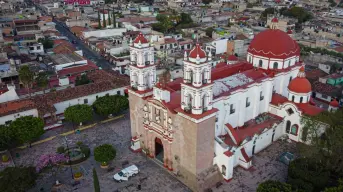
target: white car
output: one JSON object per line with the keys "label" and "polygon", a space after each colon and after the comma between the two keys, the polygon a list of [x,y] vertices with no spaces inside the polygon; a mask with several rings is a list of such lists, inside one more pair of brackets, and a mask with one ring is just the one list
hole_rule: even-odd
{"label": "white car", "polygon": [[132,176],[134,176],[139,173],[139,170],[136,165],[132,165],[122,170],[118,173],[114,175],[114,180],[119,181],[117,182],[128,181],[128,179]]}

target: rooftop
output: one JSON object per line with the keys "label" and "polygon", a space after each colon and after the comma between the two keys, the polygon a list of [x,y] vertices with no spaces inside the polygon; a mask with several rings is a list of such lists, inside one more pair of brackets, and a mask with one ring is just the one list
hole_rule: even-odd
{"label": "rooftop", "polygon": [[76,54],[60,54],[52,55],[50,56],[53,62],[58,65],[61,64],[76,62],[80,61],[85,60],[84,58],[75,53]]}
{"label": "rooftop", "polygon": [[20,100],[10,101],[5,103],[1,103],[0,106],[0,115],[3,116],[15,113],[18,113],[24,111],[30,110],[35,108],[35,104],[34,102],[30,100],[24,99],[25,100]]}

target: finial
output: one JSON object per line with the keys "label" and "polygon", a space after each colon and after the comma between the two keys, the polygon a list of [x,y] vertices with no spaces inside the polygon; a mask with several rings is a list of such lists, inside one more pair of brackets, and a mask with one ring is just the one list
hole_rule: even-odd
{"label": "finial", "polygon": [[186,50],[184,53],[184,60],[187,60],[188,59]]}

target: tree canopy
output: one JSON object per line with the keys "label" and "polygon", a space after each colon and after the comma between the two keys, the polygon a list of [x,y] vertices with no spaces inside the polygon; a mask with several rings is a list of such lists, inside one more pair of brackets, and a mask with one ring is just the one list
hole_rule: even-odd
{"label": "tree canopy", "polygon": [[0,187],[1,191],[8,192],[24,192],[31,188],[35,186],[35,182],[38,176],[34,167],[7,167],[1,172],[0,173]]}
{"label": "tree canopy", "polygon": [[90,80],[89,80],[87,75],[85,74],[80,75],[82,76],[77,76],[76,80],[75,81],[75,85],[77,86],[86,84],[90,83]]}
{"label": "tree canopy", "polygon": [[88,121],[92,119],[93,115],[92,108],[89,106],[85,104],[80,104],[72,106],[71,106],[66,109],[64,113],[65,119],[70,122],[76,123],[80,123]]}
{"label": "tree canopy", "polygon": [[113,147],[112,145],[108,144],[104,144],[99,146],[94,149],[94,157],[96,161],[101,162],[107,163],[108,162],[114,159],[116,155],[116,151]]}
{"label": "tree canopy", "polygon": [[267,181],[260,183],[257,189],[257,192],[292,192],[292,188],[291,185],[278,181],[271,180],[267,180]]}
{"label": "tree canopy", "polygon": [[15,138],[14,132],[12,128],[9,126],[4,125],[0,125],[0,151],[4,150],[9,149],[14,142]]}
{"label": "tree canopy", "polygon": [[21,66],[18,73],[19,73],[19,78],[20,80],[23,84],[25,88],[29,89],[29,93],[30,95],[30,90],[32,87],[32,86],[34,79],[34,73],[30,70],[29,66],[25,65],[23,66]]}
{"label": "tree canopy", "polygon": [[213,27],[209,27],[207,28],[206,28],[205,32],[207,36],[212,38],[212,34],[214,30],[214,28]]}
{"label": "tree canopy", "polygon": [[43,88],[44,91],[45,89],[48,85],[49,82],[47,73],[45,72],[41,72],[39,73],[38,73],[37,77],[36,75],[35,81],[38,87]]}
{"label": "tree canopy", "polygon": [[156,18],[158,22],[159,23],[156,23],[152,24],[153,29],[157,31],[159,31],[163,33],[167,33],[169,29],[171,29],[173,26],[173,24],[170,18],[166,15],[158,14],[156,17]]}
{"label": "tree canopy", "polygon": [[208,4],[209,4],[213,1],[211,0],[202,0],[202,3],[207,5]]}
{"label": "tree canopy", "polygon": [[106,116],[112,114],[116,114],[122,111],[127,109],[129,105],[128,99],[124,96],[118,95],[105,95],[107,96],[100,97],[93,103],[93,107],[94,107],[96,113],[101,115]]}
{"label": "tree canopy", "polygon": [[[304,9],[305,8],[299,7],[294,6],[290,8],[283,8],[277,11],[281,14],[282,15],[292,17],[298,19],[298,23],[302,23],[307,21],[313,18],[313,15],[309,12]],[[274,9],[276,8],[267,8],[262,12],[261,17],[262,18],[266,19],[268,15],[273,14],[278,10]]]}
{"label": "tree canopy", "polygon": [[15,136],[17,141],[22,144],[27,143],[31,144],[34,140],[38,139],[44,132],[44,124],[43,120],[37,117],[29,116],[24,116],[19,118],[18,118],[10,124],[11,129],[15,132]]}
{"label": "tree canopy", "polygon": [[37,40],[39,41],[38,42],[43,44],[44,49],[48,49],[53,48],[54,44],[55,43],[51,40],[47,38],[41,38]]}

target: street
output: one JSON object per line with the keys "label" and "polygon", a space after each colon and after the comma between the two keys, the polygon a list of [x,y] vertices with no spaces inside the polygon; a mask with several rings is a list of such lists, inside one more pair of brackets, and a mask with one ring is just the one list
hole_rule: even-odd
{"label": "street", "polygon": [[73,44],[79,49],[83,51],[83,55],[88,59],[95,63],[97,66],[102,68],[103,69],[111,69],[113,66],[101,56],[99,54],[92,50],[87,46],[79,39],[66,28],[65,28],[61,22],[54,20],[53,20],[56,24],[56,28],[62,35],[67,37],[71,43],[73,41],[77,43]]}

